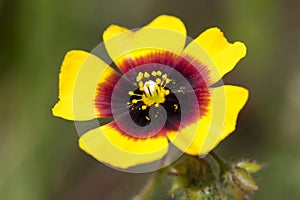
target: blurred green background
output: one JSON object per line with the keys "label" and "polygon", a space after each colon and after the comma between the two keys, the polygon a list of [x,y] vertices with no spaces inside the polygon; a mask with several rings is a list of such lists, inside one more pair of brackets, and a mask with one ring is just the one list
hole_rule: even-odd
{"label": "blurred green background", "polygon": [[0,199],[11,200],[58,200],[130,199],[144,184],[148,174],[129,174],[118,172],[99,163],[77,148],[77,134],[73,123],[51,116],[51,109],[57,100],[58,75],[61,61],[68,50],[77,49],[92,50],[102,39],[101,33],[111,24],[118,24],[131,28],[143,26],[160,14],[170,14],[180,17],[185,23],[190,37],[195,37],[208,27],[219,26],[230,41],[240,40],[246,43],[248,50],[247,57],[238,63],[237,68],[225,77],[225,83],[247,86],[251,92],[250,100],[240,116],[237,131],[218,146],[217,151],[225,157],[233,161],[242,158],[256,159],[264,164],[264,169],[259,175],[260,190],[253,195],[253,199],[269,200],[290,199],[300,199],[300,125],[299,121],[300,115],[300,0],[253,0],[249,1],[239,0],[150,0],[146,1],[134,0],[123,1],[119,0],[103,1],[91,0],[78,2],[69,0],[62,1],[54,0],[0,0],[0,44],[1,48],[0,59],[0,76],[1,106],[0,125],[1,137],[0,154],[1,158],[0,171]]}

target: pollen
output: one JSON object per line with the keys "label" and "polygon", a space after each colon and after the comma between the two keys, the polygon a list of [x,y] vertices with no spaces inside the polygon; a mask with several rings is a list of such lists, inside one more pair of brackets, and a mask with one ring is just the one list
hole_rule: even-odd
{"label": "pollen", "polygon": [[140,81],[142,80],[144,75],[143,74],[142,72],[139,72],[136,78],[137,83],[138,82],[142,82]]}
{"label": "pollen", "polygon": [[142,81],[140,81],[139,84],[139,89],[140,91],[144,91],[144,85]]}
{"label": "pollen", "polygon": [[147,108],[146,104],[145,106],[144,104],[142,107],[142,110],[146,110]]}
{"label": "pollen", "polygon": [[140,100],[134,99],[133,99],[132,102],[134,104],[135,104]]}
{"label": "pollen", "polygon": [[157,72],[156,71],[152,71],[151,75],[155,77],[157,74]]}
{"label": "pollen", "polygon": [[156,81],[157,84],[161,84],[161,79],[159,78],[157,78]]}
{"label": "pollen", "polygon": [[176,104],[174,104],[174,111],[177,111],[178,109],[178,105]]}
{"label": "pollen", "polygon": [[150,74],[148,72],[144,72],[144,78],[148,79],[149,77],[150,79]]}

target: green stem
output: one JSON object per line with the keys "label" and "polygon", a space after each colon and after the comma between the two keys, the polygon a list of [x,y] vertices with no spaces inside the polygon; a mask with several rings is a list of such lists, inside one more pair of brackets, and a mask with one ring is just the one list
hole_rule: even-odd
{"label": "green stem", "polygon": [[135,196],[132,200],[147,200],[151,199],[151,197],[155,191],[161,184],[163,182],[161,182],[163,178],[167,171],[168,167],[163,169],[162,169],[157,172],[156,174],[152,175],[145,185],[139,193],[139,194]]}
{"label": "green stem", "polygon": [[212,150],[209,154],[210,156],[214,158],[214,159],[218,164],[220,168],[220,173],[223,174],[230,169],[230,167],[228,163],[218,155],[214,152]]}

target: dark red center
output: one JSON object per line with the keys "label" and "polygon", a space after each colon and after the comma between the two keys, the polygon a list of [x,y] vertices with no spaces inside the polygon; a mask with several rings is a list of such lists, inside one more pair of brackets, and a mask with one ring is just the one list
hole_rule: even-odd
{"label": "dark red center", "polygon": [[[124,74],[120,75],[116,72],[106,77],[107,81],[102,82],[97,89],[97,94],[95,100],[95,106],[98,112],[106,114],[98,117],[106,117],[113,116],[115,120],[109,124],[114,128],[118,129],[121,133],[137,139],[142,138],[165,136],[168,131],[176,131],[189,125],[196,122],[199,118],[207,113],[210,100],[209,86],[211,85],[209,77],[209,72],[206,67],[198,61],[189,56],[180,56],[170,52],[164,51],[154,51],[154,52],[135,58],[127,58],[117,63],[118,67]],[[150,74],[154,71],[160,71],[168,76],[172,81],[165,87],[171,92],[165,96],[165,100],[159,107],[153,106],[149,106],[145,107],[140,95],[144,94],[139,88],[136,78],[140,72]],[[137,96],[131,96],[127,93],[132,90]],[[151,75],[148,80],[155,79]],[[133,99],[137,102],[133,104]]]}

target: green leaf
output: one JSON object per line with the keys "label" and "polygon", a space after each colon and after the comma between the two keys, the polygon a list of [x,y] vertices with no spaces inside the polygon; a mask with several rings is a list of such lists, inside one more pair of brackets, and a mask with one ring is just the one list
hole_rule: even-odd
{"label": "green leaf", "polygon": [[241,188],[246,191],[254,191],[258,189],[258,186],[256,182],[246,170],[242,168],[236,167],[235,167],[232,172],[232,176],[235,183],[236,184]]}
{"label": "green leaf", "polygon": [[261,170],[262,168],[262,166],[256,162],[254,161],[241,161],[236,164],[237,167],[245,169],[247,172],[251,173],[255,173]]}

